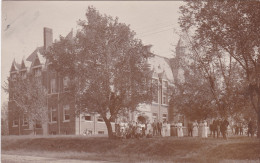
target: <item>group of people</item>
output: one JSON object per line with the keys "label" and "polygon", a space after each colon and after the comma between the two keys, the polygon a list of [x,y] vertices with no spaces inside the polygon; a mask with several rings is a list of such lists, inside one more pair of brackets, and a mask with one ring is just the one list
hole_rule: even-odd
{"label": "group of people", "polygon": [[218,119],[214,120],[213,119],[213,123],[210,126],[210,130],[211,134],[209,135],[213,135],[214,139],[217,135],[217,138],[219,138],[221,133],[224,139],[227,139],[227,130],[229,125],[229,121],[228,123],[227,119],[222,119],[224,120]]}
{"label": "group of people", "polygon": [[[246,134],[249,138],[249,136],[253,137],[255,133],[257,127],[256,127],[255,123],[251,120],[249,120],[249,122],[247,124],[247,129],[246,127],[246,123],[244,123],[240,122],[232,126],[232,133],[235,135],[242,135]],[[243,130],[246,129],[248,130]],[[234,129],[234,133],[233,131]]]}
{"label": "group of people", "polygon": [[138,122],[120,123],[116,123],[115,126],[115,136],[118,138],[127,138],[125,139],[134,138],[142,138],[147,137],[145,138],[150,138],[154,136],[162,136],[162,137],[166,136],[170,136],[170,125],[169,123],[165,121],[162,123],[159,121],[155,121],[152,123],[149,122],[145,123]]}
{"label": "group of people", "polygon": [[[168,136],[172,136],[183,137],[184,135],[183,127],[183,123],[179,122],[173,124],[172,128],[171,130],[171,125],[166,121],[162,122],[158,121],[154,121],[153,123],[148,122],[146,123],[137,122],[121,123],[116,123],[115,126],[115,136],[119,138],[144,138],[142,137],[150,138],[155,136],[159,136],[163,137]],[[193,122],[188,122],[187,127],[188,136],[193,137],[199,137],[206,138],[209,136],[208,135],[219,138],[222,134],[223,139],[227,139],[229,122],[225,119],[216,119],[208,126],[207,121],[201,121],[198,123],[197,121]],[[235,135],[241,133],[239,134],[243,135],[243,127],[240,123],[240,125],[234,125],[231,129],[232,133],[233,127],[235,130]],[[248,124],[248,129],[247,134],[253,136],[254,134],[254,125],[252,121],[251,120]],[[208,132],[208,128],[210,132],[209,134]]]}

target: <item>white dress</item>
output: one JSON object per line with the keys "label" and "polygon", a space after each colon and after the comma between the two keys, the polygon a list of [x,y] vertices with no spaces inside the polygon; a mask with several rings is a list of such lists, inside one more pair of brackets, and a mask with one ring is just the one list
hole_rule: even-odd
{"label": "white dress", "polygon": [[199,123],[195,122],[193,124],[194,128],[193,126],[193,137],[197,137],[198,135],[198,124]]}
{"label": "white dress", "polygon": [[202,138],[207,138],[208,137],[207,132],[207,122],[203,122],[205,123],[202,123]]}
{"label": "white dress", "polygon": [[170,129],[170,124],[167,123],[167,127],[166,136],[170,136],[170,131],[171,127]]}
{"label": "white dress", "polygon": [[165,137],[166,135],[167,125],[168,124],[164,123],[162,125],[162,137]]}
{"label": "white dress", "polygon": [[183,137],[183,132],[182,123],[177,123],[177,136],[179,137]]}

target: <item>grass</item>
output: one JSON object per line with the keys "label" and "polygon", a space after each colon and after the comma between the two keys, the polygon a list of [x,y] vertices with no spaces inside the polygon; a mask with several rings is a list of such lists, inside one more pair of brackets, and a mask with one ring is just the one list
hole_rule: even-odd
{"label": "grass", "polygon": [[183,138],[178,138],[174,137],[143,139],[115,140],[111,140],[105,137],[95,137],[73,136],[2,136],[2,153],[7,154],[25,155],[50,157],[71,159],[90,160],[118,161],[121,162],[217,162],[226,161],[230,162],[235,161],[258,160],[260,163],[260,142],[257,138],[238,137],[234,137],[227,140],[210,138],[206,139],[198,138],[191,138],[187,137]]}

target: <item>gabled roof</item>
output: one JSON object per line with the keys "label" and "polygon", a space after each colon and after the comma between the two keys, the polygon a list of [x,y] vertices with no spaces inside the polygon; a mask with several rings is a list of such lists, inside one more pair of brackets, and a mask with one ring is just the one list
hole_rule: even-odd
{"label": "gabled roof", "polygon": [[16,63],[15,59],[14,59],[11,66],[10,72],[16,71],[20,70],[21,66],[20,64]]}
{"label": "gabled roof", "polygon": [[38,53],[43,54],[44,48],[42,47],[37,47],[34,51],[34,52],[29,55],[26,60],[27,61],[33,62],[35,58]]}
{"label": "gabled roof", "polygon": [[160,76],[157,76],[160,74],[162,78],[163,76],[165,80],[166,79],[170,81],[174,81],[174,79],[171,67],[170,68],[170,63],[168,58],[163,57],[156,55],[154,55],[154,57],[149,58],[148,61],[151,65],[153,72],[153,77],[157,77],[156,76],[160,77]]}

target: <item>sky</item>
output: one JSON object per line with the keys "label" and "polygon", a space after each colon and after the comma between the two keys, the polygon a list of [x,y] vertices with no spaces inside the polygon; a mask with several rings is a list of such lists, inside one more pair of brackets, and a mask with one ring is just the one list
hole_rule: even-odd
{"label": "sky", "polygon": [[[179,7],[185,3],[181,1],[111,1],[55,1],[2,1],[2,24],[1,29],[2,35],[1,62],[1,83],[2,87],[7,78],[14,58],[20,64],[23,57],[25,60],[35,49],[37,47],[43,46],[43,28],[46,27],[52,28],[53,32],[53,40],[58,39],[60,35],[65,36],[73,29],[77,29],[77,19],[85,20],[85,14],[88,6],[93,6],[102,14],[109,15],[113,17],[118,17],[120,22],[127,24],[130,24],[130,28],[135,31],[137,35],[136,37],[142,40],[144,44],[149,44],[153,45],[151,51],[158,55],[166,57],[173,57],[174,55],[173,51],[179,39],[178,31],[180,30],[178,23],[179,11]],[[1,103],[7,101],[8,95],[2,91],[1,96]]]}

